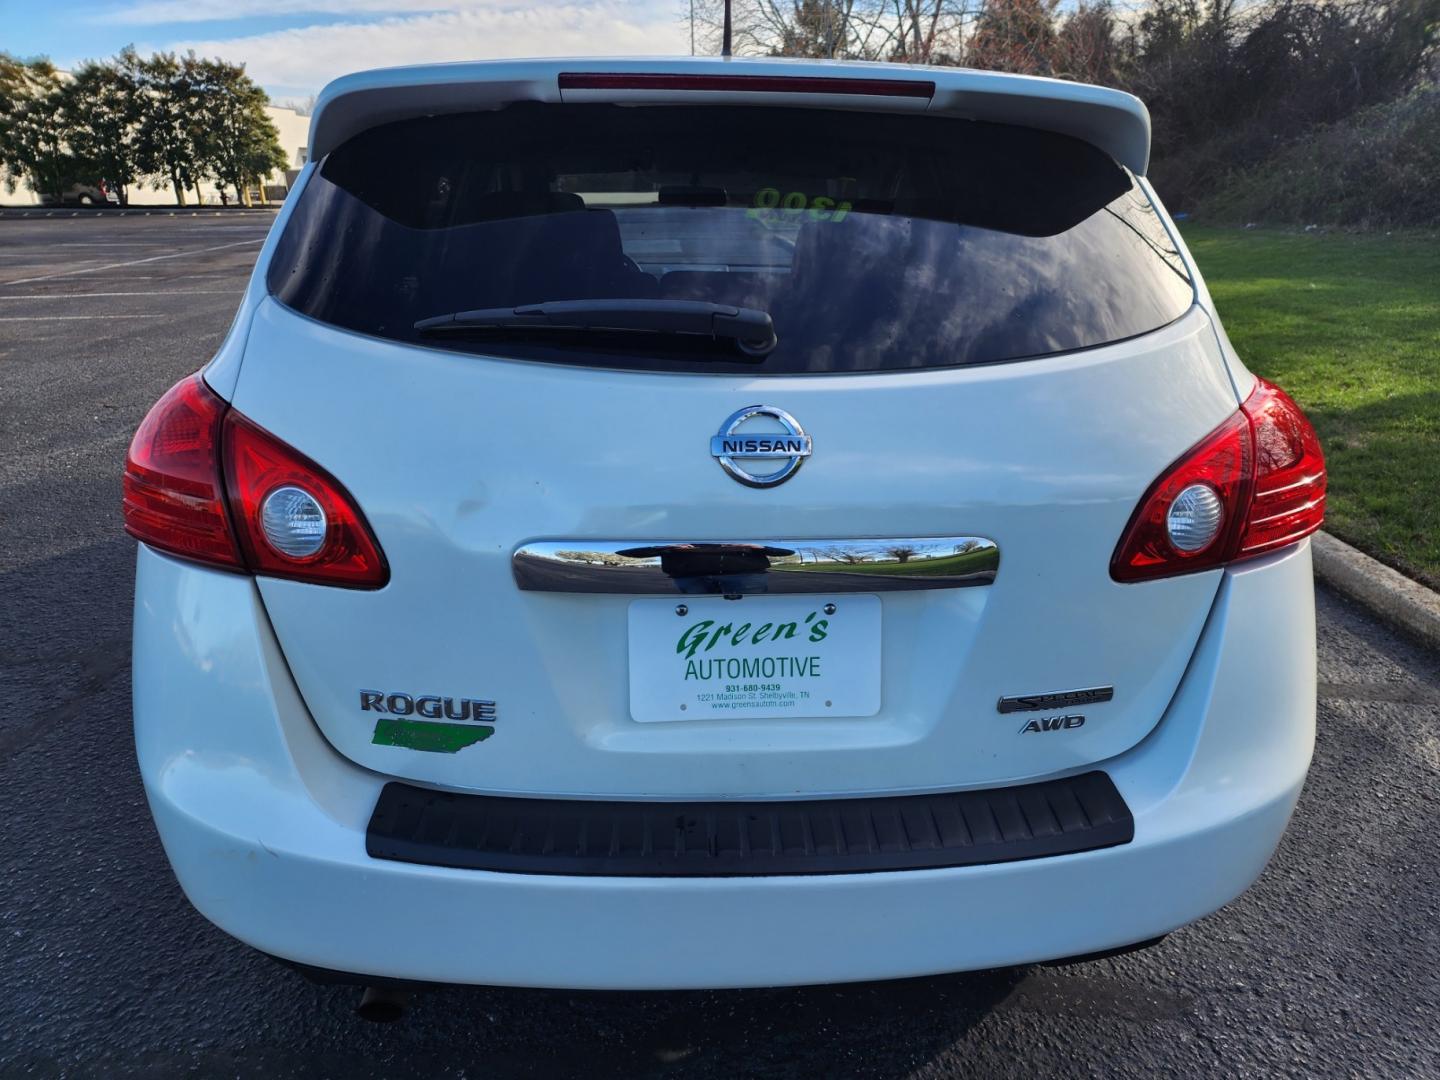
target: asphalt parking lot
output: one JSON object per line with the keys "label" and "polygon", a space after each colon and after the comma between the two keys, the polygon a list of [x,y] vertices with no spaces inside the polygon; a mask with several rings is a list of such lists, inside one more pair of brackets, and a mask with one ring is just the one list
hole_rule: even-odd
{"label": "asphalt parking lot", "polygon": [[[270,217],[234,213],[199,217],[86,216],[0,220],[0,701],[0,1075],[206,1076],[987,1077],[1088,1076],[1440,1076],[1440,832],[1440,658],[1422,652],[1324,591],[1320,592],[1321,702],[1317,759],[1293,825],[1264,878],[1238,902],[1143,953],[1066,968],[1031,968],[842,987],[715,993],[612,994],[447,988],[421,997],[405,1022],[382,1028],[354,1018],[355,990],[313,987],[215,930],[189,907],[170,873],[145,805],[130,738],[129,627],[134,546],[119,526],[120,470],[128,438],[149,405],[176,379],[200,365],[221,341]],[[958,912],[956,932],[983,934]]]}

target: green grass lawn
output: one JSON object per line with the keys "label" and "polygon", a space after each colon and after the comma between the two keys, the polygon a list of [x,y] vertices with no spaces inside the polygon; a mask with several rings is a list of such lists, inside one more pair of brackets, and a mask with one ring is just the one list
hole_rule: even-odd
{"label": "green grass lawn", "polygon": [[1432,587],[1440,587],[1440,238],[1409,234],[1323,235],[1272,231],[1187,227],[1183,233],[1209,286],[1232,342],[1249,368],[1283,386],[1307,411],[1321,435],[1329,472],[1328,531]]}

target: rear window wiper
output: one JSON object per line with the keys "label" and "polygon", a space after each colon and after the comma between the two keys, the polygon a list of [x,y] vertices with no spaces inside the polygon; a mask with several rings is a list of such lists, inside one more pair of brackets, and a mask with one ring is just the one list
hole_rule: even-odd
{"label": "rear window wiper", "polygon": [[765,311],[701,301],[652,299],[594,299],[573,301],[553,301],[508,308],[484,308],[425,318],[414,323],[414,329],[420,333],[513,332],[540,330],[650,333],[664,335],[685,335],[732,341],[741,353],[758,361],[770,353],[778,342],[770,315]]}

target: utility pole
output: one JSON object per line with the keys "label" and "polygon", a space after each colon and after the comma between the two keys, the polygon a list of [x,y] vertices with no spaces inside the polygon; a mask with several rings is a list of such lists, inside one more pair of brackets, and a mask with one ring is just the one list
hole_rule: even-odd
{"label": "utility pole", "polygon": [[731,0],[724,0],[723,34],[721,56],[727,58],[732,55],[732,23]]}

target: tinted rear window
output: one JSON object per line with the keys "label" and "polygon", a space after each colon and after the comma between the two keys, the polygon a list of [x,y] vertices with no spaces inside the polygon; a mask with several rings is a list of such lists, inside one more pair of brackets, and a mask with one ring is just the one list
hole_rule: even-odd
{"label": "tinted rear window", "polygon": [[[282,303],[317,320],[376,337],[517,358],[624,368],[776,374],[921,369],[1021,359],[1114,342],[1159,328],[1189,308],[1194,289],[1154,209],[1128,172],[1101,151],[1075,139],[1025,128],[935,117],[759,108],[520,105],[498,111],[407,120],[366,131],[329,154],[309,182],[280,241],[269,274],[269,288]],[[780,343],[760,365],[748,362],[724,343],[671,336],[559,334],[553,331],[428,337],[413,329],[417,320],[463,310],[591,299],[686,299],[768,311]]]}

